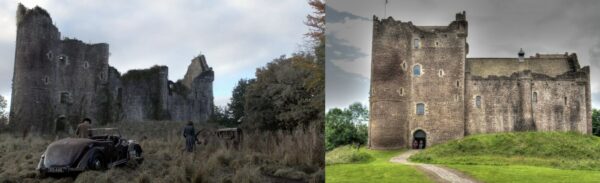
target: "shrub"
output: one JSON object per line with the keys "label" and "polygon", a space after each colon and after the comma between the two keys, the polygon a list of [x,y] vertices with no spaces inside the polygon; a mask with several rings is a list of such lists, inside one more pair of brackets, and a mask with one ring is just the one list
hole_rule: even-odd
{"label": "shrub", "polygon": [[374,159],[373,158],[372,156],[365,152],[361,151],[357,148],[353,148],[352,146],[341,146],[329,152],[327,152],[326,157],[326,165],[338,164],[351,163],[355,163],[366,162]]}

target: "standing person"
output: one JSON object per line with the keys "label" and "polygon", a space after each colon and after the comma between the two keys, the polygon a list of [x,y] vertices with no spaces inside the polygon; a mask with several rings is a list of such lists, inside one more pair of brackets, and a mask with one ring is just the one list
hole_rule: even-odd
{"label": "standing person", "polygon": [[196,136],[195,130],[193,126],[193,122],[191,121],[189,121],[186,126],[185,126],[183,131],[183,135],[185,139],[186,149],[189,152],[193,152],[195,142],[196,142]]}
{"label": "standing person", "polygon": [[89,130],[91,126],[91,119],[87,118],[84,118],[82,122],[78,125],[75,133],[77,137],[82,138],[88,138],[92,136],[91,132]]}

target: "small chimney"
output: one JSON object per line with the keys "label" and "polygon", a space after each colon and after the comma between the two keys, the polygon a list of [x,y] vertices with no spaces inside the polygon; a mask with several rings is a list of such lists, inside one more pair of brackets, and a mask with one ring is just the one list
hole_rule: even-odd
{"label": "small chimney", "polygon": [[524,60],[525,53],[522,48],[521,48],[518,54],[518,56],[519,62],[523,62]]}

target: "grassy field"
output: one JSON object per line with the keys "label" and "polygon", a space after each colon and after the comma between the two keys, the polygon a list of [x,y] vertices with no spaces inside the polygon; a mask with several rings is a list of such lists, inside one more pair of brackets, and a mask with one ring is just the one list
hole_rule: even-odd
{"label": "grassy field", "polygon": [[475,135],[431,147],[411,157],[411,161],[440,164],[462,171],[484,182],[598,182],[600,178],[600,138],[589,135],[583,135],[575,133],[545,132],[524,132],[520,133],[506,133]]}
{"label": "grassy field", "polygon": [[574,182],[579,183],[597,183],[600,179],[600,171],[586,170],[568,170],[544,167],[517,165],[504,165],[506,166],[498,165],[446,165],[446,166],[466,173],[479,180],[490,183],[559,183]]}
{"label": "grassy field", "polygon": [[[382,151],[374,150],[370,150],[363,148],[359,150],[353,149],[346,146],[332,150],[326,154],[326,163],[328,160],[328,164],[326,167],[326,182],[342,182],[346,183],[355,182],[379,182],[383,183],[390,182],[431,182],[423,173],[419,172],[414,168],[406,165],[396,164],[389,162],[390,159],[404,151],[405,150]],[[356,162],[354,163],[344,161],[340,161],[340,159],[353,160]],[[357,159],[342,157],[345,156],[362,157]],[[367,154],[369,157],[364,157],[363,153]]]}
{"label": "grassy field", "polygon": [[[245,140],[239,149],[228,148],[219,143],[210,143],[201,146],[193,153],[184,152],[184,145],[180,130],[184,123],[168,122],[145,122],[143,123],[123,123],[111,125],[121,128],[124,136],[138,140],[144,150],[145,162],[136,168],[126,166],[104,171],[87,171],[76,177],[52,178],[39,179],[35,170],[40,156],[47,145],[58,138],[54,137],[21,137],[8,134],[0,134],[0,182],[146,182],[271,182],[275,181],[306,182],[320,182],[324,181],[322,136],[318,135],[317,129],[313,128],[291,132],[266,132],[245,134]],[[204,126],[200,128],[212,128]]]}

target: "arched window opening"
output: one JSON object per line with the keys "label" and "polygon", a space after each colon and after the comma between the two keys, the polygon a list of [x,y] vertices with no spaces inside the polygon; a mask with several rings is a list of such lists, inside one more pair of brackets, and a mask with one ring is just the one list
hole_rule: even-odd
{"label": "arched window opening", "polygon": [[61,92],[60,95],[60,103],[63,104],[71,104],[71,94],[68,92]]}
{"label": "arched window opening", "polygon": [[86,60],[83,65],[84,69],[88,69],[89,68],[89,64]]}
{"label": "arched window opening", "polygon": [[416,76],[420,76],[421,74],[421,66],[419,65],[415,65],[413,68],[413,75]]}
{"label": "arched window opening", "polygon": [[476,96],[476,102],[475,100],[476,106],[477,108],[481,108],[481,96]]}
{"label": "arched window opening", "polygon": [[532,102],[535,103],[537,103],[537,92],[533,92],[532,98]]}
{"label": "arched window opening", "polygon": [[420,46],[420,40],[418,39],[414,39],[414,48],[419,48]]}
{"label": "arched window opening", "polygon": [[566,106],[568,103],[567,97],[564,97],[564,105]]}
{"label": "arched window opening", "polygon": [[444,74],[443,69],[440,69],[438,72],[438,76],[441,77],[443,77]]}
{"label": "arched window opening", "polygon": [[416,106],[416,111],[417,115],[424,115],[425,111],[425,105],[422,103],[418,103]]}

